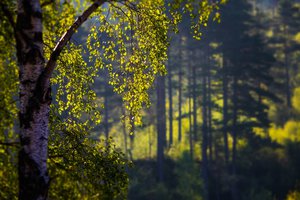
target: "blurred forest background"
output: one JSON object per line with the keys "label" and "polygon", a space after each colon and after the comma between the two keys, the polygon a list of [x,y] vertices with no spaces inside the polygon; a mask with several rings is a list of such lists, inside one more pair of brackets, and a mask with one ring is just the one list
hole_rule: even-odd
{"label": "blurred forest background", "polygon": [[[128,174],[128,199],[133,200],[241,200],[300,200],[300,0],[229,0],[219,11],[221,17],[219,23],[210,21],[202,32],[201,40],[196,40],[190,28],[190,20],[184,15],[177,34],[170,34],[171,41],[168,52],[167,75],[158,77],[150,92],[151,106],[142,110],[142,125],[137,125],[132,117],[131,123],[123,123],[121,116],[126,114],[126,110],[122,105],[122,100],[108,83],[109,75],[105,70],[101,71],[94,85],[97,95],[97,103],[103,105],[101,110],[102,120],[92,131],[89,138],[97,141],[113,140],[109,145],[114,149],[110,160],[127,159],[132,163],[125,167]],[[0,197],[13,200],[16,196],[16,173],[12,173],[16,168],[15,143],[5,144],[0,145]],[[87,183],[83,190],[80,185],[82,180],[94,178],[87,175],[77,176],[77,172],[70,175],[59,171],[63,178],[51,185],[51,199],[67,199],[84,198],[76,193],[89,193],[89,189],[94,190],[92,182]],[[82,152],[80,145],[76,149],[75,161],[64,160],[67,164],[62,165],[54,156],[50,157],[54,162],[49,161],[50,174],[55,174],[57,169],[64,168],[72,162],[77,170],[83,170],[87,165],[94,170],[103,170],[86,161],[93,155],[93,149]],[[80,43],[86,39],[85,32],[89,27],[89,23],[76,36],[75,41]],[[10,133],[3,128],[4,135],[0,136],[3,142],[7,138],[11,139]],[[5,113],[0,113],[2,126],[5,127]],[[80,141],[80,129],[77,136],[72,135],[72,141]],[[108,160],[106,164],[110,171],[115,165]],[[109,174],[114,179],[117,169]],[[59,143],[61,139],[58,135],[54,142]],[[56,148],[49,148],[49,152],[55,152]],[[98,199],[97,195],[85,199]],[[77,154],[83,155],[81,159],[76,159]],[[126,175],[122,175],[119,179],[127,179]],[[55,93],[59,92],[59,88],[54,88]],[[52,122],[60,119],[52,118]],[[66,156],[71,152],[65,151]]]}
{"label": "blurred forest background", "polygon": [[[143,127],[135,127],[132,135],[128,136],[128,132],[115,113],[122,113],[118,99],[108,87],[99,88],[104,106],[104,119],[99,129],[103,137],[112,137],[117,145],[135,165],[129,171],[129,199],[165,199],[266,200],[300,199],[300,39],[300,1],[259,0],[237,1],[232,0],[221,8],[221,23],[209,23],[200,41],[194,40],[189,28],[189,21],[184,19],[178,34],[173,36],[169,50],[168,69],[167,76],[158,78],[151,94],[151,108],[143,110]],[[95,131],[95,138],[100,132]]]}

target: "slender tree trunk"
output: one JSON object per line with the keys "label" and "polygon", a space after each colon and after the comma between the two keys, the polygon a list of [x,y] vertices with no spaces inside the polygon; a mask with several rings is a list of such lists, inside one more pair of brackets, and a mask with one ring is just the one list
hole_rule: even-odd
{"label": "slender tree trunk", "polygon": [[[285,87],[286,97],[286,103],[289,109],[290,108],[292,107],[291,100],[291,94],[290,79],[290,75],[288,55],[287,48],[288,48],[287,41],[285,41],[284,46],[284,59],[285,75],[285,81],[286,89]],[[286,38],[287,36],[287,29],[285,25],[284,27],[284,32]]]}
{"label": "slender tree trunk", "polygon": [[188,87],[188,105],[189,113],[188,111],[189,123],[189,139],[190,151],[190,155],[193,160],[193,133],[192,116],[192,106],[191,89],[191,85],[192,87],[191,81],[192,83],[191,79],[192,69],[191,65],[189,66],[189,70]]}
{"label": "slender tree trunk", "polygon": [[149,159],[151,159],[152,155],[152,137],[151,136],[152,132],[150,124],[149,126],[148,130],[149,128],[148,132],[149,138],[148,137],[149,143],[148,141],[149,147]]}
{"label": "slender tree trunk", "polygon": [[209,60],[209,58],[208,57],[207,68],[208,66],[207,75],[207,109],[208,115],[207,113],[208,121],[208,125],[207,129],[208,135],[208,141],[209,153],[209,157],[210,163],[213,159],[213,141],[212,124],[212,110],[211,93],[211,68]]}
{"label": "slender tree trunk", "polygon": [[159,86],[157,87],[158,101],[159,107],[157,111],[159,118],[160,122],[158,123],[160,124],[163,138],[163,146],[164,148],[167,147],[167,140],[166,115],[166,91],[165,80],[165,76],[160,76],[162,77],[158,77],[158,84]]}
{"label": "slender tree trunk", "polygon": [[[182,138],[182,77],[183,73],[182,68],[182,63],[180,63],[179,66],[178,76],[179,78],[179,84],[178,91],[179,89],[178,102],[178,113],[179,111],[178,120],[178,141],[180,142]],[[182,61],[182,50],[180,50],[180,55],[179,55]]]}
{"label": "slender tree trunk", "polygon": [[[108,93],[108,85],[109,87],[108,83],[107,78],[105,78],[105,82],[104,87],[105,85],[104,92],[104,124],[106,141],[108,142],[109,136],[109,122],[108,118],[109,120],[108,105],[109,100]],[[108,74],[104,75],[107,77]]]}
{"label": "slender tree trunk", "polygon": [[160,76],[157,80],[157,153],[158,175],[158,179],[161,183],[164,179],[163,167],[164,157],[164,148],[166,145],[166,121],[165,94],[165,78],[164,76]]}
{"label": "slender tree trunk", "polygon": [[39,0],[25,1],[27,0],[18,0],[18,11],[16,32],[17,36],[17,55],[19,68],[20,90],[19,96],[20,98],[20,111],[19,115],[20,125],[20,136],[21,148],[19,152],[19,199],[47,199],[49,184],[49,179],[46,162],[47,158],[48,140],[49,130],[48,126],[49,120],[49,113],[51,100],[49,84],[46,89],[42,87],[40,78],[43,72],[45,60],[43,50],[42,27],[42,12]]}
{"label": "slender tree trunk", "polygon": [[[127,158],[128,154],[128,150],[127,139],[127,133],[125,120],[122,124],[123,133],[124,139],[124,149],[125,155]],[[125,113],[126,115],[125,110],[123,104],[121,107],[122,111],[122,114],[125,118]]]}
{"label": "slender tree trunk", "polygon": [[203,66],[202,70],[203,74],[202,75],[202,116],[203,120],[202,125],[202,167],[202,173],[204,188],[204,195],[203,199],[206,200],[210,199],[209,198],[208,178],[208,169],[207,150],[208,137],[207,132],[207,88],[206,69],[205,71]]}
{"label": "slender tree trunk", "polygon": [[196,71],[196,65],[193,65],[192,68],[192,90],[193,106],[193,135],[194,141],[197,141],[198,137],[197,136],[197,98],[196,89],[197,85],[196,76],[197,76]]}
{"label": "slender tree trunk", "polygon": [[135,124],[134,120],[132,116],[130,116],[130,133],[129,137],[130,141],[130,148],[128,152],[129,152],[130,161],[131,160],[133,160],[133,156],[134,144]]}
{"label": "slender tree trunk", "polygon": [[222,81],[223,99],[223,129],[222,127],[223,134],[224,146],[225,162],[227,166],[229,162],[229,154],[228,141],[228,137],[227,133],[228,129],[228,80],[226,67],[222,61],[221,65],[223,65],[222,68]]}
{"label": "slender tree trunk", "polygon": [[167,74],[168,80],[168,90],[169,106],[169,149],[172,146],[173,142],[173,101],[172,96],[173,98],[172,91],[172,74],[170,60],[168,62],[168,76]]}
{"label": "slender tree trunk", "polygon": [[232,156],[232,166],[231,164],[232,170],[232,175],[234,178],[232,184],[232,199],[234,200],[238,200],[238,194],[236,182],[235,178],[236,176],[236,165],[237,143],[237,117],[238,113],[237,98],[237,79],[236,75],[234,75],[233,80],[233,114],[232,135],[233,139]]}
{"label": "slender tree trunk", "polygon": [[237,79],[238,78],[234,77],[233,84],[233,115],[232,120],[233,118],[232,131],[233,142],[232,153],[232,163],[235,164],[236,158],[236,153],[237,135],[237,95]]}

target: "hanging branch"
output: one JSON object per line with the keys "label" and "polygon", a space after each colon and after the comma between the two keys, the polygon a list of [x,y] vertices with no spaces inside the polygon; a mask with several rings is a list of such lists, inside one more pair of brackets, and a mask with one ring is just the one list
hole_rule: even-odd
{"label": "hanging branch", "polygon": [[50,58],[46,65],[46,67],[42,75],[42,80],[41,84],[42,88],[48,88],[51,76],[55,68],[57,60],[61,53],[63,49],[67,44],[68,42],[80,26],[90,17],[92,13],[96,11],[96,9],[106,2],[106,0],[97,0],[92,4],[77,18],[73,24],[62,36],[56,45],[52,53],[51,54]]}

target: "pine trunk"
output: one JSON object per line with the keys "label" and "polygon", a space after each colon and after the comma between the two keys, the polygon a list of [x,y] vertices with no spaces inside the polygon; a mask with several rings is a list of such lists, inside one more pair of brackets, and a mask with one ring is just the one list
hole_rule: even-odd
{"label": "pine trunk", "polygon": [[[178,141],[180,142],[182,138],[182,75],[183,71],[182,73],[182,67],[180,63],[179,65],[179,72],[178,70],[179,83],[178,92],[179,90],[178,103],[178,113],[179,111],[178,120]],[[180,51],[180,56],[182,60],[182,51]]]}
{"label": "pine trunk", "polygon": [[172,93],[172,78],[171,69],[170,60],[168,63],[168,90],[169,106],[169,149],[172,145],[173,141],[173,101],[172,96],[173,98]]}
{"label": "pine trunk", "polygon": [[133,160],[133,156],[134,144],[135,128],[135,122],[131,114],[130,117],[130,133],[129,137],[130,141],[130,147],[129,152],[128,150],[130,160]]}
{"label": "pine trunk", "polygon": [[[290,75],[288,54],[288,46],[287,41],[285,41],[284,46],[284,59],[285,75],[285,85],[286,99],[286,103],[289,109],[290,108],[292,107],[291,98],[291,94],[290,79]],[[284,33],[286,38],[288,37],[287,28],[288,27],[284,26]]]}
{"label": "pine trunk", "polygon": [[207,87],[206,72],[203,66],[202,71],[203,69],[202,86],[202,120],[203,118],[202,127],[202,149],[201,147],[202,153],[202,174],[204,185],[204,195],[203,199],[206,200],[210,199],[209,198],[208,183],[208,168],[207,149],[208,144],[207,125]]}
{"label": "pine trunk", "polygon": [[[125,120],[122,124],[122,127],[124,139],[124,149],[125,155],[127,158],[128,154],[128,150],[127,137],[127,130]],[[126,116],[125,109],[123,105],[122,105],[121,109],[123,117],[124,116]]]}
{"label": "pine trunk", "polygon": [[197,141],[198,137],[197,136],[197,98],[196,89],[197,85],[196,76],[197,76],[196,71],[196,65],[193,65],[192,70],[192,90],[193,106],[193,137],[194,141]]}
{"label": "pine trunk", "polygon": [[234,178],[233,177],[232,188],[232,198],[233,200],[237,200],[239,199],[238,196],[237,186],[236,179],[236,165],[237,143],[237,120],[238,114],[237,95],[237,78],[235,75],[233,78],[233,95],[232,99],[233,105],[233,114],[232,119],[233,117],[232,132],[233,141],[232,154],[232,175]]}
{"label": "pine trunk", "polygon": [[212,110],[211,93],[211,72],[209,58],[208,59],[208,63],[207,68],[208,66],[207,75],[207,111],[208,125],[207,129],[208,135],[208,139],[209,157],[209,161],[211,162],[213,159],[213,141],[212,124]]}
{"label": "pine trunk", "polygon": [[161,183],[164,179],[163,167],[164,157],[164,148],[166,144],[166,117],[165,113],[166,109],[165,106],[165,78],[164,76],[160,76],[157,80],[157,154],[158,174],[158,179]]}
{"label": "pine trunk", "polygon": [[[191,77],[188,77],[188,108],[189,112],[188,110],[189,126],[189,139],[190,151],[190,155],[193,160],[193,154],[194,150],[193,145],[193,133],[192,116],[192,105],[191,90],[192,84]],[[192,68],[190,63],[189,69],[189,73],[191,76],[192,72]]]}
{"label": "pine trunk", "polygon": [[[223,131],[224,149],[225,159],[225,163],[228,164],[229,160],[229,156],[228,141],[228,137],[227,133],[228,129],[228,80],[226,68],[227,67],[223,66],[222,67],[223,71],[222,72],[222,79],[223,105],[223,126],[222,131]],[[223,63],[221,64],[223,65]]]}

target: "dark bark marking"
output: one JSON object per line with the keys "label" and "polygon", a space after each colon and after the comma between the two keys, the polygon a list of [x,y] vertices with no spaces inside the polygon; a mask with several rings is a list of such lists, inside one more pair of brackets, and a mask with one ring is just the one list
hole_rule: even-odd
{"label": "dark bark marking", "polygon": [[39,11],[34,11],[36,12],[32,12],[32,16],[36,18],[42,19],[42,13]]}
{"label": "dark bark marking", "polygon": [[29,15],[22,13],[20,13],[19,15],[18,13],[17,26],[20,29],[18,30],[22,30],[23,28],[23,30],[32,29],[32,24],[27,22],[31,21],[31,17]]}
{"label": "dark bark marking", "polygon": [[[19,165],[18,171],[19,169],[19,182],[20,190],[19,199],[22,200],[36,199],[41,196],[42,193],[46,200],[49,183],[47,180],[45,180],[45,175],[47,178],[48,174],[43,175],[38,166],[39,166],[29,155],[24,149],[21,149],[19,153]],[[40,174],[37,177],[36,174]]]}
{"label": "dark bark marking", "polygon": [[42,32],[35,32],[34,35],[34,40],[40,42],[44,41],[43,40]]}
{"label": "dark bark marking", "polygon": [[29,145],[30,145],[30,138],[28,137],[22,137],[21,139],[20,137],[20,142],[22,146]]}
{"label": "dark bark marking", "polygon": [[38,139],[42,141],[44,140],[48,140],[46,137],[42,136]]}
{"label": "dark bark marking", "polygon": [[23,80],[19,82],[23,85],[32,84],[33,84],[36,82],[28,79],[27,80]]}
{"label": "dark bark marking", "polygon": [[37,82],[37,85],[33,93],[33,95],[29,100],[28,105],[26,109],[26,113],[20,113],[20,126],[25,128],[26,129],[31,127],[30,122],[33,121],[33,113],[39,111],[41,105],[46,103],[46,104],[50,105],[52,100],[51,93],[51,87],[49,87],[45,90],[46,89],[42,88],[41,83],[42,75],[40,75],[40,77]]}
{"label": "dark bark marking", "polygon": [[[31,46],[30,51],[26,54],[24,56],[23,64],[29,63],[33,65],[40,64],[41,64],[45,63],[45,61],[41,51],[42,51],[41,48],[34,44],[31,44]],[[41,62],[42,60],[42,63]]]}
{"label": "dark bark marking", "polygon": [[30,122],[34,121],[33,120],[33,114],[34,112],[39,110],[40,108],[39,103],[37,99],[34,94],[34,96],[29,99],[28,105],[25,113],[20,113],[19,118],[20,116],[20,126],[25,128],[26,129],[30,128],[31,127]]}
{"label": "dark bark marking", "polygon": [[51,90],[52,92],[51,87],[49,87],[46,92],[44,96],[43,97],[43,101],[49,105],[50,105],[52,101]]}
{"label": "dark bark marking", "polygon": [[25,1],[27,0],[23,1],[23,5],[25,13],[30,13],[31,15],[32,16],[38,18],[42,19],[40,18],[42,18],[42,14],[41,11],[37,11],[32,9],[32,4],[31,6],[30,0]]}

